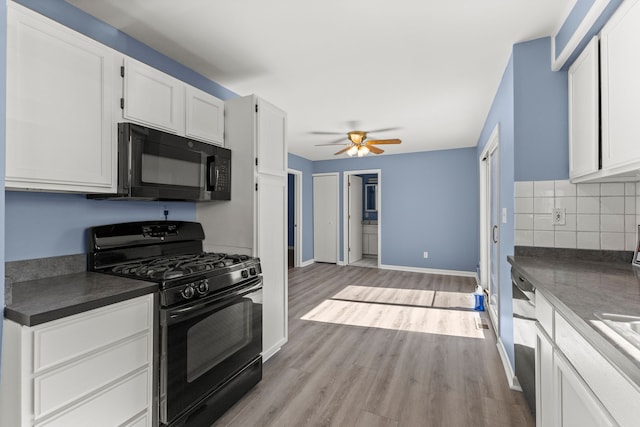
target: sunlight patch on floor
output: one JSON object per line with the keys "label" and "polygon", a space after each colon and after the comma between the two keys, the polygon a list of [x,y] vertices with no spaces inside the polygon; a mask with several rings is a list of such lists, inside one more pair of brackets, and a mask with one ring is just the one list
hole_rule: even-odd
{"label": "sunlight patch on floor", "polygon": [[363,327],[368,327],[472,338],[485,338],[485,331],[476,327],[476,319],[480,319],[480,313],[468,310],[473,307],[473,297],[470,293],[357,286],[348,286],[330,298],[324,301],[303,316],[303,320]]}

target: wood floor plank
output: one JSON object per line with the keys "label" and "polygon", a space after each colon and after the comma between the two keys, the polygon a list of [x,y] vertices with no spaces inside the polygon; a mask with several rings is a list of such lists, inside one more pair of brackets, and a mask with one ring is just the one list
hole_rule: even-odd
{"label": "wood floor plank", "polygon": [[497,351],[495,335],[491,329],[477,329],[478,318],[488,322],[486,314],[472,311],[475,280],[471,278],[333,265],[317,263],[307,267],[289,269],[289,342],[265,364],[263,380],[217,422],[214,427],[231,426],[368,426],[416,427],[429,426],[501,426],[534,427],[534,422],[522,394],[509,389]]}

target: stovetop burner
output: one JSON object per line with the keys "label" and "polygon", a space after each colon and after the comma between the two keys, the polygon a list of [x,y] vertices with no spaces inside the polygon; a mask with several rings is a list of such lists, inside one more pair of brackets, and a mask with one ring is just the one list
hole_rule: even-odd
{"label": "stovetop burner", "polygon": [[117,265],[111,268],[111,272],[115,274],[135,277],[157,281],[165,281],[208,271],[228,267],[249,260],[249,257],[245,255],[229,255],[221,253],[202,253],[200,254],[190,254],[158,257]]}

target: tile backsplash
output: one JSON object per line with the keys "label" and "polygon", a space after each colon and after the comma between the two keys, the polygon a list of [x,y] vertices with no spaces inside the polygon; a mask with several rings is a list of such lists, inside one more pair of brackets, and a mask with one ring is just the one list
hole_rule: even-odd
{"label": "tile backsplash", "polygon": [[[635,250],[637,225],[640,220],[640,183],[616,183],[572,184],[567,180],[561,181],[528,181],[515,183],[515,245],[522,246],[616,250]],[[560,208],[565,217],[563,225],[553,225],[553,208]]]}

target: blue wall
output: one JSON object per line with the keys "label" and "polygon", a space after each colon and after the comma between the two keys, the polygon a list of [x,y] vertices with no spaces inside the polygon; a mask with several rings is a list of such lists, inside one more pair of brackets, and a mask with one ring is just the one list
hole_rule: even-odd
{"label": "blue wall", "polygon": [[[23,192],[6,192],[6,261],[74,254],[86,252],[85,228],[92,225],[150,219],[163,219],[162,212],[165,207],[170,209],[170,219],[193,221],[195,217],[195,203],[175,202],[104,201],[88,200],[78,195]],[[38,1],[34,0],[16,0],[21,4],[32,9],[123,53],[139,60],[222,99],[230,99],[237,95],[119,31],[61,0]]]}
{"label": "blue wall", "polygon": [[6,261],[40,258],[54,256],[87,253],[87,242],[86,229],[91,226],[121,222],[164,219],[163,210],[169,209],[169,219],[177,219],[191,221],[195,221],[195,214],[192,203],[174,202],[122,201],[88,200],[82,195],[45,193],[10,192],[6,193]]}
{"label": "blue wall", "polygon": [[513,254],[514,244],[513,208],[514,202],[513,196],[514,186],[514,64],[512,55],[509,60],[494,99],[477,144],[476,158],[478,159],[486,146],[495,127],[499,125],[499,178],[500,190],[499,194],[500,210],[507,209],[507,224],[501,224],[500,232],[499,257],[499,278],[500,282],[499,297],[499,335],[509,358],[513,366],[513,352],[512,293],[510,283],[510,266],[507,261],[507,256]]}
{"label": "blue wall", "polygon": [[288,168],[302,172],[302,241],[302,262],[312,261],[314,257],[313,250],[313,182],[312,178],[313,170],[313,162],[302,157],[289,153],[288,156]]}
{"label": "blue wall", "polygon": [[548,180],[569,179],[568,130],[568,89],[566,71],[551,72],[551,46],[549,37],[526,42],[517,44],[513,47],[514,101],[515,181]]}
{"label": "blue wall", "polygon": [[[594,0],[578,0],[555,36],[555,57],[558,58],[573,36],[578,28],[586,17],[592,7],[597,2]],[[600,15],[579,42],[576,48],[569,56],[567,61],[563,67],[566,70],[574,61],[592,37],[599,32],[622,2],[624,0],[609,0],[608,4]]]}
{"label": "blue wall", "polygon": [[[380,169],[379,182],[380,195],[381,261],[383,265],[468,271],[475,272],[478,256],[479,237],[478,210],[478,167],[475,147],[462,149],[379,156],[372,155],[362,158],[350,158],[313,162],[313,173],[340,172],[340,238],[342,242],[343,176],[342,172],[375,169]],[[429,259],[423,259],[423,251],[429,251]],[[344,260],[343,248],[340,244],[340,259]]]}

